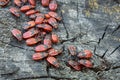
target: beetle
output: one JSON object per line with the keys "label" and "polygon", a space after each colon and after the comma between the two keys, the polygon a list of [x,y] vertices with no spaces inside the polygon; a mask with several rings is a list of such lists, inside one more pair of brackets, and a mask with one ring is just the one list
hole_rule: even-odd
{"label": "beetle", "polygon": [[38,60],[42,60],[44,58],[48,56],[48,53],[44,52],[41,52],[33,54],[32,59],[36,61]]}
{"label": "beetle", "polygon": [[89,50],[85,50],[83,51],[79,53],[78,53],[77,57],[82,58],[91,58],[92,56],[92,52]]}
{"label": "beetle", "polygon": [[56,1],[57,0],[51,0],[49,5],[49,9],[52,11],[55,11],[57,9],[58,5]]}
{"label": "beetle", "polygon": [[31,19],[34,19],[34,21],[36,17],[40,15],[40,13],[34,13],[36,14],[32,14],[28,17]]}
{"label": "beetle", "polygon": [[27,1],[31,4],[29,5],[35,6],[36,5],[36,1],[35,3],[36,0],[29,0]]}
{"label": "beetle", "polygon": [[52,32],[51,38],[53,43],[58,43],[59,42],[59,38],[57,34],[53,33]]}
{"label": "beetle", "polygon": [[58,20],[59,21],[62,19],[56,12],[50,11],[48,14],[52,17]]}
{"label": "beetle", "polygon": [[79,63],[80,64],[88,68],[92,68],[93,66],[92,62],[90,60],[86,60],[82,59],[78,61]]}
{"label": "beetle", "polygon": [[36,17],[35,22],[37,24],[41,24],[43,22],[44,18],[44,14],[41,13]]}
{"label": "beetle", "polygon": [[45,44],[41,44],[35,47],[35,49],[36,52],[42,52],[48,50],[50,47],[51,49],[51,46],[43,45]]}
{"label": "beetle", "polygon": [[49,5],[50,1],[51,0],[41,0],[42,7],[43,5],[45,7]]}
{"label": "beetle", "polygon": [[0,6],[4,7],[5,6],[9,3],[9,0],[0,0]]}
{"label": "beetle", "polygon": [[25,22],[23,25],[23,29],[27,30],[28,29],[33,28],[35,26],[35,22],[33,21],[28,21],[30,22]]}
{"label": "beetle", "polygon": [[71,45],[69,47],[68,45],[68,50],[70,54],[74,56],[77,55],[76,48],[75,46]]}
{"label": "beetle", "polygon": [[50,56],[56,56],[62,53],[63,50],[62,49],[58,49],[52,48],[48,50],[49,57]]}
{"label": "beetle", "polygon": [[17,40],[21,41],[22,39],[22,32],[21,31],[17,29],[13,29],[12,31],[11,29],[12,34]]}
{"label": "beetle", "polygon": [[30,10],[25,13],[28,17],[29,16],[33,14],[40,12],[36,10]]}
{"label": "beetle", "polygon": [[68,63],[69,66],[78,71],[80,71],[81,70],[81,66],[78,62],[71,60],[69,60]]}
{"label": "beetle", "polygon": [[37,27],[41,29],[43,29],[48,32],[51,32],[52,31],[52,27],[50,25],[46,24],[38,24]]}
{"label": "beetle", "polygon": [[39,31],[33,28],[31,29],[30,29],[26,32],[23,34],[23,38],[26,39],[30,38],[34,36],[39,33]]}
{"label": "beetle", "polygon": [[19,9],[15,7],[11,7],[9,10],[14,16],[19,17],[20,17],[20,13]]}
{"label": "beetle", "polygon": [[49,18],[48,21],[49,24],[53,26],[52,27],[56,29],[57,27],[58,29],[58,24],[55,18]]}
{"label": "beetle", "polygon": [[26,40],[26,44],[29,46],[35,45],[36,44],[42,40],[39,38],[30,38]]}
{"label": "beetle", "polygon": [[25,5],[21,7],[20,10],[21,12],[25,12],[31,9],[35,8],[35,6],[29,5]]}
{"label": "beetle", "polygon": [[18,6],[19,8],[20,6],[21,8],[22,4],[21,0],[14,0],[14,4]]}
{"label": "beetle", "polygon": [[47,61],[52,65],[57,68],[59,67],[59,64],[56,58],[54,57],[47,57]]}
{"label": "beetle", "polygon": [[43,41],[43,44],[51,47],[52,46],[51,35],[46,35]]}
{"label": "beetle", "polygon": [[45,14],[45,18],[48,19],[51,17],[49,14]]}

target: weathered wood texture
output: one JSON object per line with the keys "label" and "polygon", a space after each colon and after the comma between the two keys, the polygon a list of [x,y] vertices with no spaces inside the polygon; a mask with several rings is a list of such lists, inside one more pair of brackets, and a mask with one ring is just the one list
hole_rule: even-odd
{"label": "weathered wood texture", "polygon": [[[64,52],[60,55],[57,57],[60,62],[61,67],[58,69],[53,68],[53,67],[48,65],[45,60],[44,60],[37,62],[33,61],[31,57],[34,52],[32,47],[30,47],[26,46],[24,41],[20,42],[19,42],[11,36],[10,29],[15,28],[22,29],[22,24],[24,21],[28,21],[28,19],[23,13],[20,18],[16,18],[12,15],[10,13],[8,9],[12,6],[13,2],[10,2],[8,6],[4,8],[0,8],[0,71],[1,77],[0,75],[0,80],[15,80],[13,79],[22,80],[120,80],[120,27],[120,8],[118,3],[114,0],[57,0],[59,5],[59,9],[56,11],[62,16],[63,20],[62,20],[59,25],[59,29],[54,32],[60,36],[61,40],[61,44],[55,46],[63,46]],[[92,51],[94,55],[92,59],[94,63],[94,65],[93,69],[85,69],[81,71],[75,71],[66,65],[66,59],[67,61],[69,55],[67,50],[67,46],[72,44],[76,46],[78,51],[85,50],[83,49],[88,49]],[[44,12],[48,9],[46,8],[41,7],[40,2],[36,0],[37,2],[37,8],[35,8],[42,11],[40,12]]]}

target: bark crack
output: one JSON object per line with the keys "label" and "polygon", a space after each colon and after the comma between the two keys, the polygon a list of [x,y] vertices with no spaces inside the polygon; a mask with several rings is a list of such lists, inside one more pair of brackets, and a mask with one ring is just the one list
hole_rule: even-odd
{"label": "bark crack", "polygon": [[77,37],[74,37],[69,39],[63,40],[61,41],[61,45],[62,44],[68,41],[74,42]]}
{"label": "bark crack", "polygon": [[108,57],[111,55],[120,48],[120,45],[114,49],[109,55]]}
{"label": "bark crack", "polygon": [[98,46],[100,44],[101,40],[103,40],[107,31],[107,30],[109,26],[110,25],[107,25],[101,38],[99,38]]}
{"label": "bark crack", "polygon": [[103,58],[104,58],[104,57],[106,54],[108,50],[108,49],[104,52],[106,53],[102,53],[104,54],[100,57]]}
{"label": "bark crack", "polygon": [[1,42],[5,44],[9,45],[13,47],[17,47],[17,48],[25,50],[33,51],[35,50],[30,49],[26,49],[21,46],[16,45],[9,43],[5,42],[0,40],[0,42]]}
{"label": "bark crack", "polygon": [[53,76],[49,77],[50,76],[37,76],[33,77],[29,77],[17,78],[13,80],[21,80],[32,79],[36,79],[47,78],[51,78],[57,80],[63,79],[62,80],[64,79],[69,80],[77,79],[75,78],[66,78]]}
{"label": "bark crack", "polygon": [[[69,38],[69,34],[65,24],[63,20],[62,19],[62,23],[65,29],[67,36],[66,34],[66,38]],[[63,12],[61,10],[61,15],[63,19]]]}
{"label": "bark crack", "polygon": [[113,34],[120,29],[120,25],[111,33]]}
{"label": "bark crack", "polygon": [[120,67],[120,66],[114,66],[116,67],[112,67],[112,69],[119,69]]}
{"label": "bark crack", "polygon": [[96,46],[94,46],[94,48],[93,52],[96,56]]}
{"label": "bark crack", "polygon": [[89,41],[81,44],[88,45],[89,45],[89,44],[94,42],[97,43],[97,41],[91,41],[93,40]]}

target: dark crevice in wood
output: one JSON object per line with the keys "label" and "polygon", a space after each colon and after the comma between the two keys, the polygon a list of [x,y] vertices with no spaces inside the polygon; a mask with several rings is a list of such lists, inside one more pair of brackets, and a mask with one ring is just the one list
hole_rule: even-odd
{"label": "dark crevice in wood", "polygon": [[111,33],[113,34],[120,29],[120,25]]}
{"label": "dark crevice in wood", "polygon": [[109,26],[110,25],[107,25],[101,38],[99,38],[98,46],[100,44],[101,40],[103,40],[107,31],[107,30]]}
{"label": "dark crevice in wood", "polygon": [[0,40],[2,43],[7,44],[13,47],[17,47],[17,48],[25,50],[33,51],[35,50],[30,49],[26,49],[21,46],[16,45],[9,43],[5,42]]}
{"label": "dark crevice in wood", "polygon": [[119,69],[120,67],[120,66],[114,66],[116,67],[112,67],[112,69]]}
{"label": "dark crevice in wood", "polygon": [[75,41],[76,37],[72,38],[66,40],[62,40],[61,43],[62,44],[68,41],[73,42]]}
{"label": "dark crevice in wood", "polygon": [[[75,42],[76,39],[83,36],[85,34],[82,35],[81,33],[77,33],[79,34],[75,34],[77,35],[73,37],[68,39],[62,40],[61,39],[61,44],[62,44],[68,41],[73,42]],[[85,44],[93,42],[97,42],[95,41],[90,41],[88,42],[82,44]]]}
{"label": "dark crevice in wood", "polygon": [[49,68],[49,66],[48,63],[46,69],[48,77],[50,77]]}
{"label": "dark crevice in wood", "polygon": [[94,47],[93,53],[96,55],[96,44]]}
{"label": "dark crevice in wood", "polygon": [[111,55],[120,48],[120,45],[114,49],[109,55],[108,57]]}
{"label": "dark crevice in wood", "polygon": [[62,79],[70,80],[77,79],[75,78],[68,78],[60,77],[52,76],[50,77],[56,80],[64,80]]}
{"label": "dark crevice in wood", "polygon": [[108,50],[108,49],[104,52],[106,53],[102,53],[104,54],[100,57],[103,58],[104,58],[104,57],[106,54]]}
{"label": "dark crevice in wood", "polygon": [[22,80],[31,79],[35,79],[46,78],[50,78],[47,76],[37,76],[33,77],[27,77],[15,78],[12,80]]}
{"label": "dark crevice in wood", "polygon": [[[67,36],[66,34],[66,38],[69,38],[69,34],[67,30],[66,26],[63,20],[62,19],[62,23],[65,29]],[[61,10],[61,15],[63,19],[63,14]]]}
{"label": "dark crevice in wood", "polygon": [[48,78],[55,79],[56,80],[60,80],[61,78],[61,80],[65,79],[68,80],[72,80],[76,78],[66,78],[53,76],[49,77],[50,76],[37,76],[35,77],[27,77],[12,79],[15,80],[22,80],[35,79]]}
{"label": "dark crevice in wood", "polygon": [[97,43],[97,41],[89,41],[81,44],[87,45],[90,45],[90,43]]}

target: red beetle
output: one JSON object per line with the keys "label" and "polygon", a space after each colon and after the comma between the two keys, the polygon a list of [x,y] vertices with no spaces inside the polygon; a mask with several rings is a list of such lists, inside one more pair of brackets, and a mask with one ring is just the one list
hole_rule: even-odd
{"label": "red beetle", "polygon": [[69,46],[68,47],[69,53],[74,56],[75,55],[77,54],[76,49],[76,47],[72,45],[71,45]]}
{"label": "red beetle", "polygon": [[59,42],[59,38],[57,34],[53,33],[52,34],[51,38],[53,43],[58,43]]}
{"label": "red beetle", "polygon": [[80,58],[91,58],[92,56],[92,52],[89,50],[85,50],[82,52],[78,53],[77,57],[78,56]]}
{"label": "red beetle", "polygon": [[29,0],[27,1],[31,4],[29,5],[35,6],[36,4],[35,0]]}
{"label": "red beetle", "polygon": [[41,0],[41,2],[42,6],[46,6],[45,7],[49,5],[50,1],[51,0]]}
{"label": "red beetle", "polygon": [[47,57],[47,61],[51,64],[57,68],[59,67],[59,64],[56,58],[54,57]]}
{"label": "red beetle", "polygon": [[58,28],[58,24],[56,20],[57,19],[51,18],[49,20],[48,18],[48,23],[54,27],[52,28]]}
{"label": "red beetle", "polygon": [[52,11],[48,13],[50,16],[58,20],[59,22],[62,18],[55,12]]}
{"label": "red beetle", "polygon": [[25,13],[28,17],[29,16],[33,14],[40,12],[36,10],[30,10]]}
{"label": "red beetle", "polygon": [[0,0],[0,6],[4,7],[5,6],[9,3],[9,0]]}
{"label": "red beetle", "polygon": [[52,31],[52,27],[50,25],[46,24],[38,24],[37,27],[41,29],[43,29],[48,32],[51,32]]}
{"label": "red beetle", "polygon": [[35,22],[33,21],[28,21],[30,22],[26,22],[23,24],[23,28],[26,30],[30,28],[33,28],[35,26]]}
{"label": "red beetle", "polygon": [[52,11],[55,11],[57,9],[58,5],[56,1],[57,0],[51,0],[49,5],[49,9]]}
{"label": "red beetle", "polygon": [[41,44],[35,47],[35,49],[36,52],[42,52],[48,50],[50,47],[51,49],[51,46],[43,45],[45,44]]}
{"label": "red beetle", "polygon": [[79,63],[72,60],[69,60],[68,63],[69,66],[78,71],[82,70],[81,69],[81,67]]}
{"label": "red beetle", "polygon": [[14,16],[19,17],[20,17],[20,13],[19,9],[15,7],[11,7],[9,10]]}
{"label": "red beetle", "polygon": [[22,4],[21,0],[14,0],[14,4],[18,6],[19,8],[20,6],[21,8]]}
{"label": "red beetle", "polygon": [[41,60],[49,55],[47,54],[49,53],[44,52],[41,52],[33,54],[32,59],[35,60]]}
{"label": "red beetle", "polygon": [[42,40],[39,38],[30,38],[26,40],[26,44],[29,46],[35,45],[36,44]]}
{"label": "red beetle", "polygon": [[30,38],[34,36],[39,33],[39,31],[34,29],[35,28],[33,28],[29,30],[23,34],[23,38],[26,39]]}
{"label": "red beetle", "polygon": [[43,22],[44,18],[44,14],[41,13],[36,17],[35,22],[37,24],[41,24]]}
{"label": "red beetle", "polygon": [[49,57],[50,56],[55,56],[61,54],[63,50],[61,49],[56,49],[52,48],[48,50]]}
{"label": "red beetle", "polygon": [[21,41],[22,39],[22,35],[21,31],[17,29],[14,29],[11,31],[13,36],[18,40]]}
{"label": "red beetle", "polygon": [[49,14],[45,14],[45,18],[48,19],[51,17]]}
{"label": "red beetle", "polygon": [[50,35],[46,35],[43,42],[45,46],[46,45],[51,47],[52,45],[51,36]]}
{"label": "red beetle", "polygon": [[25,12],[31,9],[35,8],[35,6],[29,5],[25,5],[23,6],[19,9],[23,12]]}
{"label": "red beetle", "polygon": [[33,14],[40,12],[36,10],[30,10],[25,13],[28,17],[29,16]]}
{"label": "red beetle", "polygon": [[35,19],[38,15],[39,17],[40,13],[34,13],[36,14],[32,14],[28,17],[31,19]]}
{"label": "red beetle", "polygon": [[83,65],[88,68],[92,68],[93,66],[92,62],[89,60],[82,60],[82,59],[78,61],[81,65]]}

